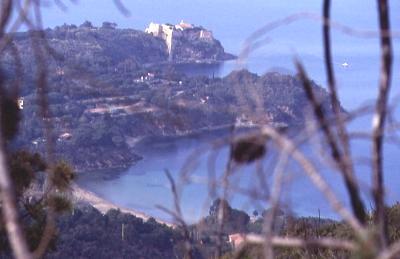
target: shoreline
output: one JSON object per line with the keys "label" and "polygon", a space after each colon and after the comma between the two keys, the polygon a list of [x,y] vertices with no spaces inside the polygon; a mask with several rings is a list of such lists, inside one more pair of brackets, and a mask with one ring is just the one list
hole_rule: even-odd
{"label": "shoreline", "polygon": [[146,221],[152,218],[157,222],[161,224],[167,225],[169,227],[174,228],[178,226],[173,223],[150,216],[142,212],[132,209],[123,207],[115,204],[100,197],[96,194],[79,186],[74,182],[71,187],[72,187],[72,194],[74,202],[86,202],[99,211],[103,214],[106,214],[109,210],[114,209],[121,211],[123,213],[129,214],[142,219]]}
{"label": "shoreline", "polygon": [[221,64],[224,62],[229,61],[238,60],[239,57],[234,54],[224,52],[225,56],[223,58],[217,59],[191,59],[181,60],[167,61],[163,61],[155,63],[147,63],[143,64],[144,69],[145,68],[150,68],[174,65],[216,65]]}
{"label": "shoreline", "polygon": [[[120,210],[121,212],[129,214],[142,219],[146,221],[152,217],[157,223],[168,225],[166,226],[174,228],[178,226],[173,223],[151,216],[143,212],[134,209],[122,207],[103,198],[93,192],[78,185],[75,181],[71,186],[72,190],[72,194],[74,202],[84,202],[89,204],[103,214],[105,214],[112,209]],[[205,133],[210,133],[213,135],[225,134],[228,132],[232,125],[228,124],[210,128],[203,128],[192,131],[179,133],[174,135],[148,136],[137,138],[135,142],[131,147],[132,151],[136,146],[136,148],[142,144],[147,140],[153,138],[159,138],[159,140],[166,140],[170,141],[175,139],[188,137],[199,136],[203,135]],[[111,170],[117,170],[118,172],[122,172],[135,165],[139,161],[136,161],[128,166],[123,166],[116,168],[103,168],[95,170],[86,170],[82,169],[76,172],[80,174],[88,173],[93,174],[97,174],[103,172],[107,172]],[[112,177],[119,177],[113,174]]]}
{"label": "shoreline", "polygon": [[[181,138],[201,137],[207,134],[209,136],[228,136],[229,133],[232,127],[232,124],[223,124],[223,125],[208,127],[204,127],[197,129],[190,130],[178,132],[172,134],[150,135],[132,138],[136,141],[127,143],[134,154],[138,155],[139,159],[127,164],[108,167],[90,168],[74,168],[76,173],[80,174],[83,173],[105,171],[113,170],[114,171],[124,171],[135,165],[139,162],[144,158],[142,154],[140,154],[140,147],[143,143],[150,139],[156,139],[162,141],[168,141]],[[261,125],[255,124],[247,125],[244,124],[236,126],[237,133],[244,130],[249,130],[256,129]],[[272,123],[271,126],[276,127],[287,127],[287,124],[279,122],[275,123]],[[297,125],[293,125],[294,127]]]}
{"label": "shoreline", "polygon": [[[89,173],[87,172],[94,173],[104,171],[123,171],[127,170],[131,167],[134,166],[144,158],[142,154],[137,150],[143,143],[150,139],[157,139],[161,141],[168,141],[181,138],[187,138],[199,136],[203,136],[205,134],[216,135],[229,133],[229,132],[233,124],[224,124],[219,126],[209,127],[205,127],[197,129],[185,131],[177,132],[174,134],[148,135],[134,138],[133,137],[134,141],[130,140],[128,144],[130,148],[132,153],[139,156],[140,158],[128,164],[109,167],[89,168],[85,168],[79,167],[74,169],[77,174]],[[249,129],[256,128],[256,126],[242,126],[237,129]]]}

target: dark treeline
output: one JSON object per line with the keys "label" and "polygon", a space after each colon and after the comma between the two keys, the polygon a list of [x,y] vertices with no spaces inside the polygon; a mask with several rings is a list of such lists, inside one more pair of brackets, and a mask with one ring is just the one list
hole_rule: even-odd
{"label": "dark treeline", "polygon": [[[174,228],[158,223],[152,218],[146,221],[131,215],[122,213],[117,210],[110,210],[105,215],[88,205],[78,204],[75,209],[58,218],[58,232],[45,258],[183,258],[185,254],[185,241],[181,227]],[[226,201],[216,200],[210,208],[209,215],[202,219],[199,223],[189,226],[193,258],[200,259],[210,258],[215,255],[217,244],[218,227],[217,212],[221,203],[225,208],[225,217],[224,228],[222,229],[224,258],[232,258],[234,251],[234,247],[229,241],[228,235],[235,234],[263,233],[264,217],[268,214],[269,210],[254,212],[251,217],[243,211],[232,208]],[[347,239],[355,239],[351,230],[345,223],[329,219],[314,217],[297,217],[280,209],[278,219],[274,224],[274,232],[281,236],[288,236],[308,239],[324,237],[331,237]],[[351,258],[351,253],[333,249],[310,248],[304,249],[276,248],[276,258],[338,258]],[[390,243],[400,239],[400,205],[397,204],[387,209]],[[244,258],[262,258],[263,251],[262,246],[250,245],[244,251]],[[2,251],[1,256],[7,257],[9,250]],[[373,212],[368,219],[372,222],[374,217]]]}

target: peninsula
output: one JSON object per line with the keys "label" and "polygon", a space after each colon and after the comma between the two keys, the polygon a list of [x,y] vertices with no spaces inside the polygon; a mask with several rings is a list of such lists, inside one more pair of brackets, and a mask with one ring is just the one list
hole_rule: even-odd
{"label": "peninsula", "polygon": [[[138,140],[148,137],[175,137],[223,128],[235,124],[241,126],[262,124],[295,126],[303,125],[305,121],[304,110],[308,103],[303,90],[299,77],[275,73],[269,73],[262,75],[253,74],[246,70],[236,71],[223,78],[190,77],[176,71],[173,66],[156,66],[166,62],[208,62],[226,59],[228,56],[209,30],[182,22],[176,26],[151,24],[146,32],[130,29],[118,29],[115,24],[106,22],[100,27],[95,27],[89,21],[79,26],[65,25],[44,31],[44,37],[53,53],[46,61],[49,111],[55,148],[56,158],[68,161],[78,171],[124,168],[129,167],[141,158],[134,148]],[[31,41],[32,34],[25,32],[13,34],[15,45],[24,61],[23,67],[24,76],[21,80],[21,88],[24,101],[19,135],[14,144],[16,148],[23,148],[44,154],[47,141],[43,134],[43,120],[39,117],[40,110],[37,100],[34,59]],[[11,49],[2,58],[4,74],[9,81],[16,77],[12,74],[15,63]],[[324,89],[313,83],[314,91],[323,104],[328,103],[328,95]]]}

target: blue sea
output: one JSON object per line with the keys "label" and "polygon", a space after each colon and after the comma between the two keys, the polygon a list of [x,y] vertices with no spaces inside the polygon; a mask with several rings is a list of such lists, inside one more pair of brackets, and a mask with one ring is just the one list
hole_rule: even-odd
{"label": "blue sea", "polygon": [[[237,55],[241,53],[246,39],[256,30],[269,23],[295,13],[320,13],[322,1],[308,0],[301,1],[285,0],[255,0],[251,1],[233,0],[146,0],[124,1],[131,15],[127,17],[121,14],[111,1],[87,0],[76,3],[68,3],[66,12],[53,7],[44,8],[43,22],[51,27],[63,23],[79,24],[86,20],[90,20],[96,25],[100,25],[104,21],[116,22],[120,27],[127,28],[143,29],[151,22],[163,22],[177,23],[181,20],[203,26],[213,31],[215,37],[221,41],[226,51]],[[163,170],[168,169],[176,179],[187,161],[193,162],[191,182],[182,192],[181,202],[185,218],[192,222],[208,213],[209,200],[207,199],[208,189],[205,183],[210,167],[210,151],[195,155],[196,160],[190,155],[202,146],[210,147],[203,136],[197,136],[154,143],[141,151],[145,158],[130,169],[111,177],[102,173],[82,175],[79,182],[82,186],[119,205],[142,211],[155,217],[171,220],[170,216],[155,207],[160,205],[172,208],[172,196]],[[262,74],[268,71],[277,71],[291,74],[295,73],[293,61],[296,57],[303,62],[310,77],[321,86],[326,86],[321,42],[322,38],[320,21],[310,19],[301,19],[296,22],[279,27],[265,35],[265,44],[250,54],[244,63],[239,64],[235,61],[229,61],[214,67],[197,66],[182,68],[189,74],[224,76],[236,69],[246,68],[255,73]],[[332,29],[334,64],[341,103],[346,110],[352,111],[366,104],[372,104],[377,94],[380,60],[379,40],[375,37],[364,38],[345,34],[336,28]],[[338,218],[324,198],[303,173],[295,166],[288,170],[281,205],[298,215],[316,216],[320,210],[322,216],[334,218]],[[335,22],[363,31],[376,31],[377,25],[376,1],[349,0],[333,2],[332,16]],[[393,203],[400,200],[399,147],[388,141],[384,147],[385,156],[384,165],[387,203]],[[371,173],[368,161],[371,151],[371,143],[361,140],[352,142],[352,151],[358,162],[357,175],[360,181],[360,186],[368,206],[371,200],[369,188]],[[263,164],[239,167],[233,177],[233,183],[240,183],[238,187],[257,188],[259,181],[256,172],[262,165],[268,182],[272,181],[273,169],[268,167],[270,160],[276,159],[277,155],[273,151]],[[318,165],[327,181],[344,203],[348,203],[340,175]],[[267,201],[252,202],[244,195],[237,194],[230,197],[233,205],[248,211],[261,210],[268,207]],[[393,42],[395,56],[391,95],[391,100],[395,99],[400,90],[399,39],[395,38]],[[392,30],[400,31],[400,1],[390,1]],[[349,127],[353,131],[367,131],[371,129],[371,116],[367,115],[353,122]],[[221,148],[215,162],[216,173],[223,172],[227,164],[228,148]],[[318,158],[321,150],[304,147],[305,153],[314,158]],[[393,114],[400,114],[397,108]]]}

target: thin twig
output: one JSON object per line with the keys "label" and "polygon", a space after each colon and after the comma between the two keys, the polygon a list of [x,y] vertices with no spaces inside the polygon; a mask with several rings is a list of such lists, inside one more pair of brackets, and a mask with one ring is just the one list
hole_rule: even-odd
{"label": "thin twig", "polygon": [[[327,238],[309,239],[305,239],[290,237],[279,237],[275,236],[271,238],[271,242],[274,247],[286,247],[299,248],[316,247],[320,247],[333,249],[354,250],[358,247],[353,243],[354,242],[339,239]],[[249,243],[256,244],[262,244],[265,242],[265,238],[263,236],[252,234],[246,236],[245,241]]]}
{"label": "thin twig", "polygon": [[229,177],[231,176],[233,169],[233,149],[234,141],[233,143],[234,131],[234,125],[231,129],[230,139],[231,137],[230,146],[230,152],[228,160],[225,171],[222,177],[222,198],[220,201],[217,214],[218,225],[217,240],[217,258],[220,258],[222,256],[223,234],[224,227],[225,223],[225,217],[227,212],[225,206],[225,204],[226,200],[227,202],[228,192],[230,185]]}
{"label": "thin twig", "polygon": [[14,189],[13,184],[10,178],[5,159],[4,148],[2,137],[0,137],[0,187],[2,200],[2,204],[1,208],[4,219],[5,225],[12,250],[15,258],[20,259],[27,259],[32,258],[27,245],[25,238],[22,231],[20,223],[18,221],[17,204],[15,198],[15,193]]}
{"label": "thin twig", "polygon": [[[352,162],[350,149],[349,144],[349,137],[345,125],[338,96],[334,71],[332,59],[331,41],[330,34],[330,26],[329,22],[331,19],[330,13],[331,5],[331,0],[324,0],[323,7],[323,15],[324,19],[323,28],[323,36],[325,63],[326,72],[328,80],[328,85],[331,99],[331,103],[335,118],[335,122],[338,129],[338,134],[341,141],[341,145],[343,150],[343,154],[340,158],[342,162],[345,169],[343,173],[348,174],[354,179],[354,170]],[[359,215],[359,220],[363,222],[365,221],[365,208],[364,212],[360,211],[356,208],[357,212]]]}
{"label": "thin twig", "polygon": [[359,221],[363,224],[367,221],[367,216],[365,211],[365,207],[361,198],[359,188],[352,169],[346,161],[351,160],[348,158],[344,158],[342,152],[337,143],[336,139],[328,122],[324,111],[322,105],[317,98],[314,93],[309,79],[303,67],[299,61],[296,61],[296,66],[303,84],[306,95],[313,109],[315,117],[316,117],[322,131],[328,143],[328,145],[331,151],[331,155],[334,160],[342,173],[348,193],[349,193],[351,203],[353,211]]}
{"label": "thin twig", "polygon": [[[399,255],[400,257],[400,242],[395,242],[395,243],[391,245],[391,246],[384,250],[382,252],[378,257],[378,259],[385,259],[398,258]],[[396,256],[398,257],[395,257]]]}
{"label": "thin twig", "polygon": [[387,104],[389,96],[392,70],[392,47],[390,35],[383,33],[390,30],[389,5],[388,0],[377,0],[378,7],[379,23],[381,33],[380,37],[381,47],[381,66],[378,97],[376,103],[375,113],[373,119],[373,151],[372,155],[373,163],[373,176],[372,180],[373,190],[373,194],[376,211],[375,223],[377,224],[381,246],[385,247],[387,243],[387,225],[385,213],[384,188],[383,155],[382,157],[385,122],[387,115]]}
{"label": "thin twig", "polygon": [[281,135],[274,129],[265,125],[261,130],[261,134],[269,137],[277,143],[281,148],[283,150],[291,153],[291,157],[299,163],[305,173],[310,179],[313,184],[317,187],[326,198],[332,207],[353,229],[359,238],[363,240],[367,237],[366,236],[365,230],[358,220],[346,208],[338,199],[335,194],[313,165],[312,162],[307,159],[302,152],[297,149],[293,142],[286,137]]}
{"label": "thin twig", "polygon": [[190,232],[188,227],[183,217],[182,211],[180,205],[180,200],[175,182],[172,176],[168,170],[165,170],[165,173],[170,183],[171,189],[173,196],[175,211],[175,212],[172,211],[162,206],[156,206],[159,208],[173,216],[175,219],[181,226],[183,228],[184,236],[186,243],[186,256],[185,258],[191,259],[192,257],[192,247],[191,243]]}
{"label": "thin twig", "polygon": [[270,209],[268,214],[264,216],[264,227],[263,225],[265,236],[264,251],[266,258],[274,258],[273,248],[272,250],[273,244],[273,228],[274,220],[276,216],[279,204],[283,182],[284,171],[288,162],[290,151],[282,151],[277,164],[275,168],[274,177],[275,175],[274,183],[272,187],[271,194],[269,201]]}
{"label": "thin twig", "polygon": [[[17,202],[14,187],[8,171],[8,167],[6,162],[5,149],[5,144],[3,139],[3,135],[0,128],[0,186],[2,201],[1,210],[9,240],[15,258],[21,259],[32,258],[20,224],[18,220]],[[4,42],[5,28],[9,24],[12,13],[13,7],[13,0],[8,0],[1,3],[0,32],[0,41]],[[0,110],[0,116],[2,116],[4,111]],[[0,85],[1,89],[4,85]]]}

